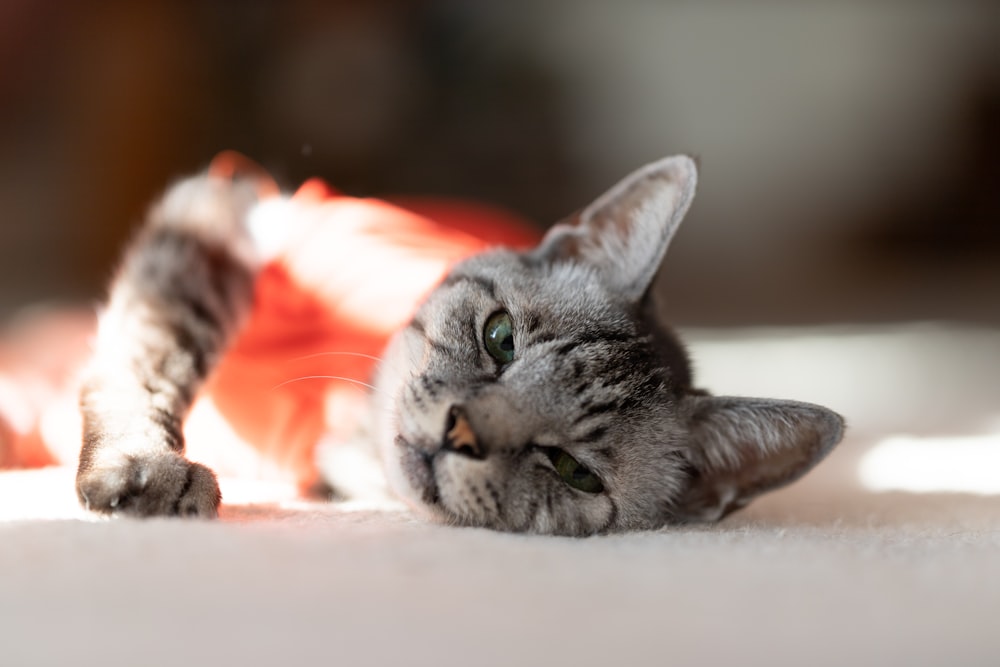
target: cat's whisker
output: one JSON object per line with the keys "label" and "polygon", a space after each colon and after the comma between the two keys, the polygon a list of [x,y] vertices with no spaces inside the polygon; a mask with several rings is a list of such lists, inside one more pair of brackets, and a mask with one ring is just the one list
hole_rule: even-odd
{"label": "cat's whisker", "polygon": [[302,376],[290,379],[278,384],[270,389],[274,391],[289,384],[305,380],[315,380],[319,379],[338,380],[349,382],[366,388],[377,393],[381,391],[375,386],[356,379],[342,376],[330,375],[309,375],[307,376]]}
{"label": "cat's whisker", "polygon": [[379,364],[385,363],[382,358],[364,353],[343,351],[330,351],[326,352],[319,352],[287,359],[288,363],[292,363],[321,357],[334,356],[352,356],[370,359]]}

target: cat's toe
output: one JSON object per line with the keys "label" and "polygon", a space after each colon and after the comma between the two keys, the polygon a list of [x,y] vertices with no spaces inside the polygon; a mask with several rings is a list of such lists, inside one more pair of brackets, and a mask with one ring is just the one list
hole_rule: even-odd
{"label": "cat's toe", "polygon": [[214,474],[203,465],[191,463],[172,451],[160,454],[141,456],[126,456],[115,462],[93,467],[81,472],[77,479],[77,490],[81,503],[89,510],[109,514],[124,514],[143,517],[156,516],[188,516],[211,518],[216,517],[221,495]]}
{"label": "cat's toe", "polygon": [[188,470],[189,482],[177,503],[177,514],[187,517],[216,518],[221,498],[221,494],[218,483],[214,474],[210,469],[200,464],[191,463]]}

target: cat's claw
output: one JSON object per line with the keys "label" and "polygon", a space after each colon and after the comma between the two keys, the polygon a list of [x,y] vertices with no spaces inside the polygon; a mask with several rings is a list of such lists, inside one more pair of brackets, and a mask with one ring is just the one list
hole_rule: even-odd
{"label": "cat's claw", "polygon": [[180,516],[204,518],[216,518],[221,495],[215,476],[206,466],[190,462],[172,451],[158,454],[139,456],[124,456],[114,462],[105,462],[80,472],[77,479],[77,491],[82,504],[88,509],[99,513],[138,516]]}

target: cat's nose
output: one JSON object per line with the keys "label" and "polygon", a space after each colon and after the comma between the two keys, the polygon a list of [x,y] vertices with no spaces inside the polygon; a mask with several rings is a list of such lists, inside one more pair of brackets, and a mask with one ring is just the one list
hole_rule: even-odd
{"label": "cat's nose", "polygon": [[486,455],[486,448],[479,440],[469,421],[465,408],[460,405],[454,405],[449,409],[443,441],[443,448],[474,459],[484,459]]}

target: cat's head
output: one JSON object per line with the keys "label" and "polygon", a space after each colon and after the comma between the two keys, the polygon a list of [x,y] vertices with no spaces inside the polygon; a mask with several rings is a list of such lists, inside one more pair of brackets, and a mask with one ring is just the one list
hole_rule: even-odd
{"label": "cat's head", "polygon": [[476,256],[456,266],[390,346],[377,385],[388,401],[382,408],[380,447],[391,486],[415,507],[448,522],[507,530],[577,535],[657,527],[677,521],[718,519],[762,492],[799,478],[841,439],[843,419],[823,407],[796,402],[709,396],[692,388],[686,355],[650,307],[649,288],[670,242],[692,200],[697,180],[694,161],[679,155],[653,163],[633,173],[585,209],[573,223],[554,226],[535,250],[525,253],[497,251]]}

